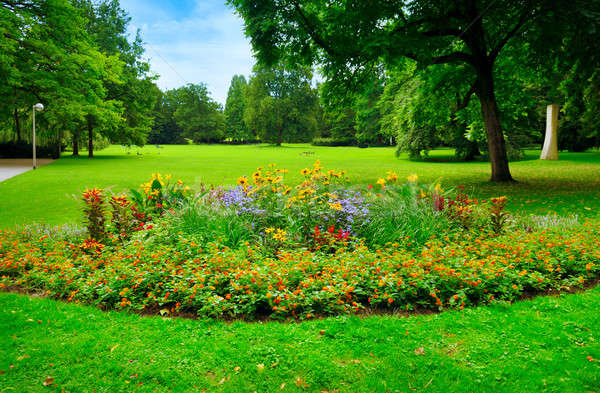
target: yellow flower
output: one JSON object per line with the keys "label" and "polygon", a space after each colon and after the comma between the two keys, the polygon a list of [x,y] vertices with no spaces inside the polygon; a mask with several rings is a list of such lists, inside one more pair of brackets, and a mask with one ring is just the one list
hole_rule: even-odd
{"label": "yellow flower", "polygon": [[248,179],[244,176],[242,176],[238,178],[237,181],[238,184],[244,186],[248,184]]}
{"label": "yellow flower", "polygon": [[171,180],[172,176],[171,174],[166,174],[165,177],[166,180],[169,181]]}
{"label": "yellow flower", "polygon": [[269,227],[265,229],[265,232],[268,234],[274,232],[275,229],[273,227]]}
{"label": "yellow flower", "polygon": [[291,188],[287,186],[286,185],[282,193],[284,195],[285,195],[289,194],[291,190]]}
{"label": "yellow flower", "polygon": [[332,208],[334,210],[342,210],[342,207],[340,203],[338,202],[334,203],[329,203],[330,208]]}
{"label": "yellow flower", "polygon": [[382,187],[384,187],[386,182],[386,180],[382,178],[379,178],[376,183]]}
{"label": "yellow flower", "polygon": [[409,176],[408,175],[407,180],[410,182],[417,182],[418,180],[418,176],[415,174],[413,174]]}
{"label": "yellow flower", "polygon": [[286,240],[286,233],[285,231],[281,229],[277,229],[275,233],[273,233],[272,237],[275,241],[276,240],[283,242]]}
{"label": "yellow flower", "polygon": [[313,189],[309,188],[306,188],[302,189],[298,192],[299,196],[303,196],[307,194],[311,195],[312,194],[316,193],[317,192]]}
{"label": "yellow flower", "polygon": [[311,173],[311,170],[307,168],[305,168],[301,170],[301,174],[305,176],[306,176]]}
{"label": "yellow flower", "polygon": [[436,185],[434,189],[437,192],[435,193],[440,193],[440,191],[442,191],[441,185],[439,183],[437,184]]}
{"label": "yellow flower", "polygon": [[392,171],[388,171],[387,174],[387,181],[391,182],[392,183],[396,182],[398,179],[398,175],[394,172]]}

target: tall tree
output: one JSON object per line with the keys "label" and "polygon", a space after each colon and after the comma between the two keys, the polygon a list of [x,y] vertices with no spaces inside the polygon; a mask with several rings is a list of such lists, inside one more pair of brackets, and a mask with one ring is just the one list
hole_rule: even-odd
{"label": "tall tree", "polygon": [[224,112],[226,124],[225,129],[225,136],[236,141],[241,141],[251,139],[252,135],[248,132],[248,128],[245,123],[243,118],[246,105],[244,94],[247,84],[245,77],[242,75],[233,75],[228,92]]}
{"label": "tall tree", "polygon": [[40,102],[47,106],[42,117],[50,120],[45,123],[52,126],[73,125],[73,119],[83,123],[86,112],[81,112],[86,108],[93,108],[98,111],[117,109],[109,103],[104,105],[106,91],[100,81],[104,78],[115,80],[115,74],[120,68],[120,62],[116,59],[101,53],[84,27],[87,22],[82,13],[67,0],[52,0],[28,1],[16,0],[12,1],[0,1],[0,60],[0,92],[13,100],[2,101],[10,106],[18,138],[20,134],[20,120],[23,113],[29,114],[33,103]]}
{"label": "tall tree", "polygon": [[142,145],[145,143],[147,134],[151,131],[153,119],[152,111],[159,95],[153,81],[156,77],[149,73],[149,65],[142,57],[144,51],[141,38],[138,31],[134,40],[129,42],[127,29],[130,19],[126,11],[121,8],[118,0],[72,0],[88,20],[87,27],[88,33],[102,52],[110,56],[116,56],[123,64],[119,78],[107,78],[103,80],[107,100],[117,102],[122,109],[122,116],[119,124],[102,124],[94,112],[88,114],[85,121],[88,132],[88,145],[89,157],[93,156],[93,135],[96,128],[113,142]]}
{"label": "tall tree", "polygon": [[554,10],[559,11],[560,0],[471,0],[461,1],[447,0],[434,2],[430,0],[403,1],[377,0],[370,1],[354,0],[339,1],[321,0],[298,1],[294,0],[228,0],[245,20],[246,31],[261,62],[271,65],[282,60],[288,63],[321,64],[326,77],[345,83],[355,84],[381,62],[392,67],[405,57],[415,60],[422,67],[440,64],[451,64],[468,71],[473,88],[468,91],[477,94],[486,134],[491,164],[491,180],[496,181],[512,181],[496,97],[494,69],[502,49],[517,35],[523,36],[530,30],[541,15],[547,15]]}
{"label": "tall tree", "polygon": [[158,99],[153,112],[154,114],[154,123],[152,127],[152,130],[148,136],[148,142],[155,144],[183,144],[187,143],[184,138],[183,133],[183,129],[175,122],[174,114],[177,108],[176,94],[176,90],[169,90],[160,93],[160,98]]}
{"label": "tall tree", "polygon": [[211,98],[205,85],[201,84],[189,84],[174,90],[174,97],[176,104],[176,109],[173,114],[176,123],[182,130],[185,137],[192,139],[195,143],[204,142],[218,142],[222,140],[224,136],[224,131],[225,121],[221,105]]}
{"label": "tall tree", "polygon": [[244,118],[249,130],[258,136],[262,142],[274,143],[279,146],[283,142],[311,141],[317,124],[317,106],[318,102],[316,92],[311,87],[312,73],[306,68],[287,70],[282,66],[272,68],[256,67],[246,90],[246,108]]}

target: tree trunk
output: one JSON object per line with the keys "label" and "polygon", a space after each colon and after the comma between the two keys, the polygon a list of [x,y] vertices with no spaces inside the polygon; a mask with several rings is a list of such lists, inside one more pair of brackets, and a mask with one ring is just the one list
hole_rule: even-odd
{"label": "tree trunk", "polygon": [[57,132],[57,158],[61,158],[62,148],[61,144],[62,140],[62,131],[59,129]]}
{"label": "tree trunk", "polygon": [[72,155],[75,156],[79,156],[79,134],[77,133],[73,133],[73,139],[72,137],[73,145],[73,151]]}
{"label": "tree trunk", "polygon": [[510,173],[508,160],[505,142],[499,117],[499,112],[495,96],[493,79],[492,66],[483,66],[478,75],[478,86],[477,93],[479,98],[487,139],[492,172],[491,177],[491,181],[504,182],[514,181]]}
{"label": "tree trunk", "polygon": [[279,127],[278,132],[277,142],[277,146],[281,146],[282,140],[282,127]]}
{"label": "tree trunk", "polygon": [[16,109],[15,107],[14,112],[15,129],[17,136],[17,142],[21,142],[21,132],[20,121],[17,107]]}
{"label": "tree trunk", "polygon": [[88,158],[92,158],[94,157],[93,150],[93,127],[92,120],[90,116],[87,117],[88,138]]}

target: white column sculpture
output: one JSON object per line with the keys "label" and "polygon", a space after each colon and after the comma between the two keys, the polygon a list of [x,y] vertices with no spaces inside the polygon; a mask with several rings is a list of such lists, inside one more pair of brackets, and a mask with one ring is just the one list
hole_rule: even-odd
{"label": "white column sculpture", "polygon": [[547,105],[547,114],[546,129],[545,138],[541,155],[539,159],[546,160],[558,160],[557,138],[558,118],[559,105],[555,104]]}

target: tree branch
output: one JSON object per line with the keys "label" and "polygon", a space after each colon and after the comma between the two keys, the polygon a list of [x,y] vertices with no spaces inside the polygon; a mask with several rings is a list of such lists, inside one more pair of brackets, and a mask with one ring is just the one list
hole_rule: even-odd
{"label": "tree branch", "polygon": [[299,2],[294,2],[294,8],[301,18],[304,26],[308,34],[313,40],[318,45],[322,48],[331,56],[336,56],[339,54],[318,34],[316,26],[313,25],[308,18],[304,13],[300,7]]}
{"label": "tree branch", "polygon": [[465,52],[459,52],[455,52],[445,55],[438,56],[432,59],[431,64],[437,64],[450,63],[461,62],[469,64],[475,67],[476,63],[474,56]]}
{"label": "tree branch", "polygon": [[461,99],[463,100],[457,100],[457,105],[455,109],[455,113],[465,108],[469,105],[471,98],[476,92],[476,87],[478,83],[478,82],[477,78],[472,84],[470,88],[463,98]]}
{"label": "tree branch", "polygon": [[525,10],[515,25],[507,33],[502,40],[500,40],[497,44],[491,51],[489,55],[489,59],[493,62],[497,57],[504,46],[509,42],[511,38],[515,36],[524,25],[529,21],[536,18],[539,14],[534,12],[533,15],[529,10]]}

